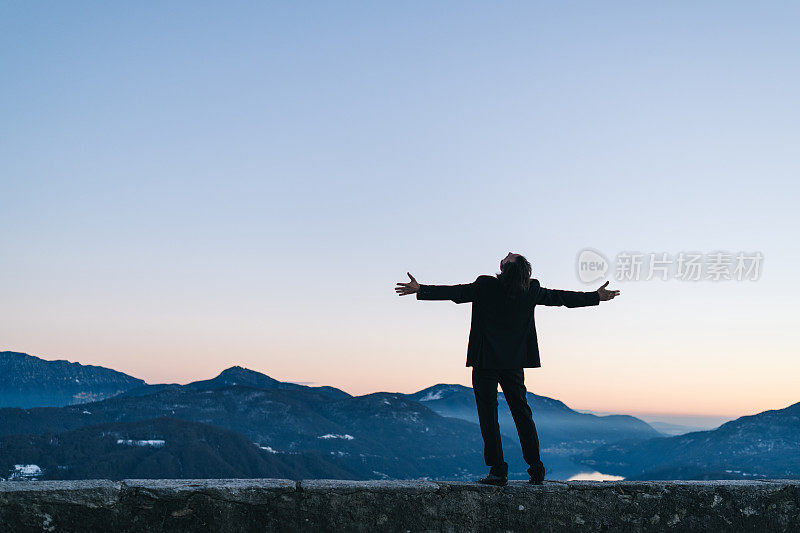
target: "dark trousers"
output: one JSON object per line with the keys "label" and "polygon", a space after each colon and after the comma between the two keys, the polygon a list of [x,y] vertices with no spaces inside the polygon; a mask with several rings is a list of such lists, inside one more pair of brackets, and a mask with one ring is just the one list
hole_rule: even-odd
{"label": "dark trousers", "polygon": [[530,465],[528,471],[531,475],[543,467],[540,457],[538,437],[530,408],[527,403],[523,369],[506,370],[473,368],[472,380],[481,431],[484,443],[484,456],[486,465],[490,467],[490,473],[507,477],[508,464],[504,461],[498,417],[498,403],[497,398],[498,384],[501,386],[517,429],[525,461]]}

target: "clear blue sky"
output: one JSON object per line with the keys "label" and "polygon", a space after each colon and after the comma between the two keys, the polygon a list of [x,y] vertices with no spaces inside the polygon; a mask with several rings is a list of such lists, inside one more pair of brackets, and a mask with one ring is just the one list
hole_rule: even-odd
{"label": "clear blue sky", "polygon": [[544,368],[528,372],[529,388],[583,409],[737,415],[800,402],[800,333],[796,305],[800,122],[800,6],[793,2],[401,2],[271,3],[263,2],[5,2],[0,9],[0,348],[110,366],[155,382],[206,378],[235,363],[284,379],[334,384],[356,393],[384,390],[411,391],[436,382],[469,382],[464,364],[469,307],[396,298],[392,288],[410,270],[423,283],[456,283],[494,271],[509,249],[527,255],[544,286],[588,290],[575,277],[574,256],[586,246],[606,252],[761,251],[765,258],[762,279],[749,283],[618,282],[623,297],[594,310],[537,310]]}

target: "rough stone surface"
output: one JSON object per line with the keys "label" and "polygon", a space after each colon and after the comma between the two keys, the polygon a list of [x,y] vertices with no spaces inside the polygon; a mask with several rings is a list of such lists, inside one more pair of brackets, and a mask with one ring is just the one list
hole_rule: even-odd
{"label": "rough stone surface", "polygon": [[159,531],[209,531],[232,532],[257,531],[549,531],[800,531],[800,481],[623,482],[548,482],[540,487],[517,481],[501,488],[459,482],[292,480],[254,479],[250,480],[168,480],[0,482],[0,531],[130,532]]}

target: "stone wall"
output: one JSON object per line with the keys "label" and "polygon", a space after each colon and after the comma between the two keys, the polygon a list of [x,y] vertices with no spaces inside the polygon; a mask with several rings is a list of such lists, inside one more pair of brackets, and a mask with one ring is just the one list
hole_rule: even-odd
{"label": "stone wall", "polygon": [[502,488],[455,482],[393,481],[276,480],[259,479],[255,480],[165,480],[0,482],[0,531],[81,531],[216,531],[227,532],[254,531],[588,531],[800,531],[800,481],[638,482],[547,482],[543,487],[515,481]]}

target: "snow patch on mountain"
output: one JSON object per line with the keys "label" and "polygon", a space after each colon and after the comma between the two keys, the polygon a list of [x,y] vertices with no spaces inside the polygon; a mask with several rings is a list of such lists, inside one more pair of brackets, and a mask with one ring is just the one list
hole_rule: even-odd
{"label": "snow patch on mountain", "polygon": [[119,445],[138,446],[143,447],[147,446],[154,447],[163,447],[165,444],[165,440],[155,439],[142,440],[124,439],[118,439],[116,443]]}
{"label": "snow patch on mountain", "polygon": [[255,445],[259,447],[259,448],[267,452],[272,454],[276,454],[281,453],[270,446],[262,446],[258,444]]}
{"label": "snow patch on mountain", "polygon": [[35,479],[43,474],[42,470],[37,464],[14,464],[14,470],[9,477],[8,480],[23,479]]}
{"label": "snow patch on mountain", "polygon": [[456,388],[449,386],[443,386],[436,389],[429,390],[422,398],[421,396],[418,401],[422,402],[439,400],[443,399],[445,393],[452,392],[456,390]]}

